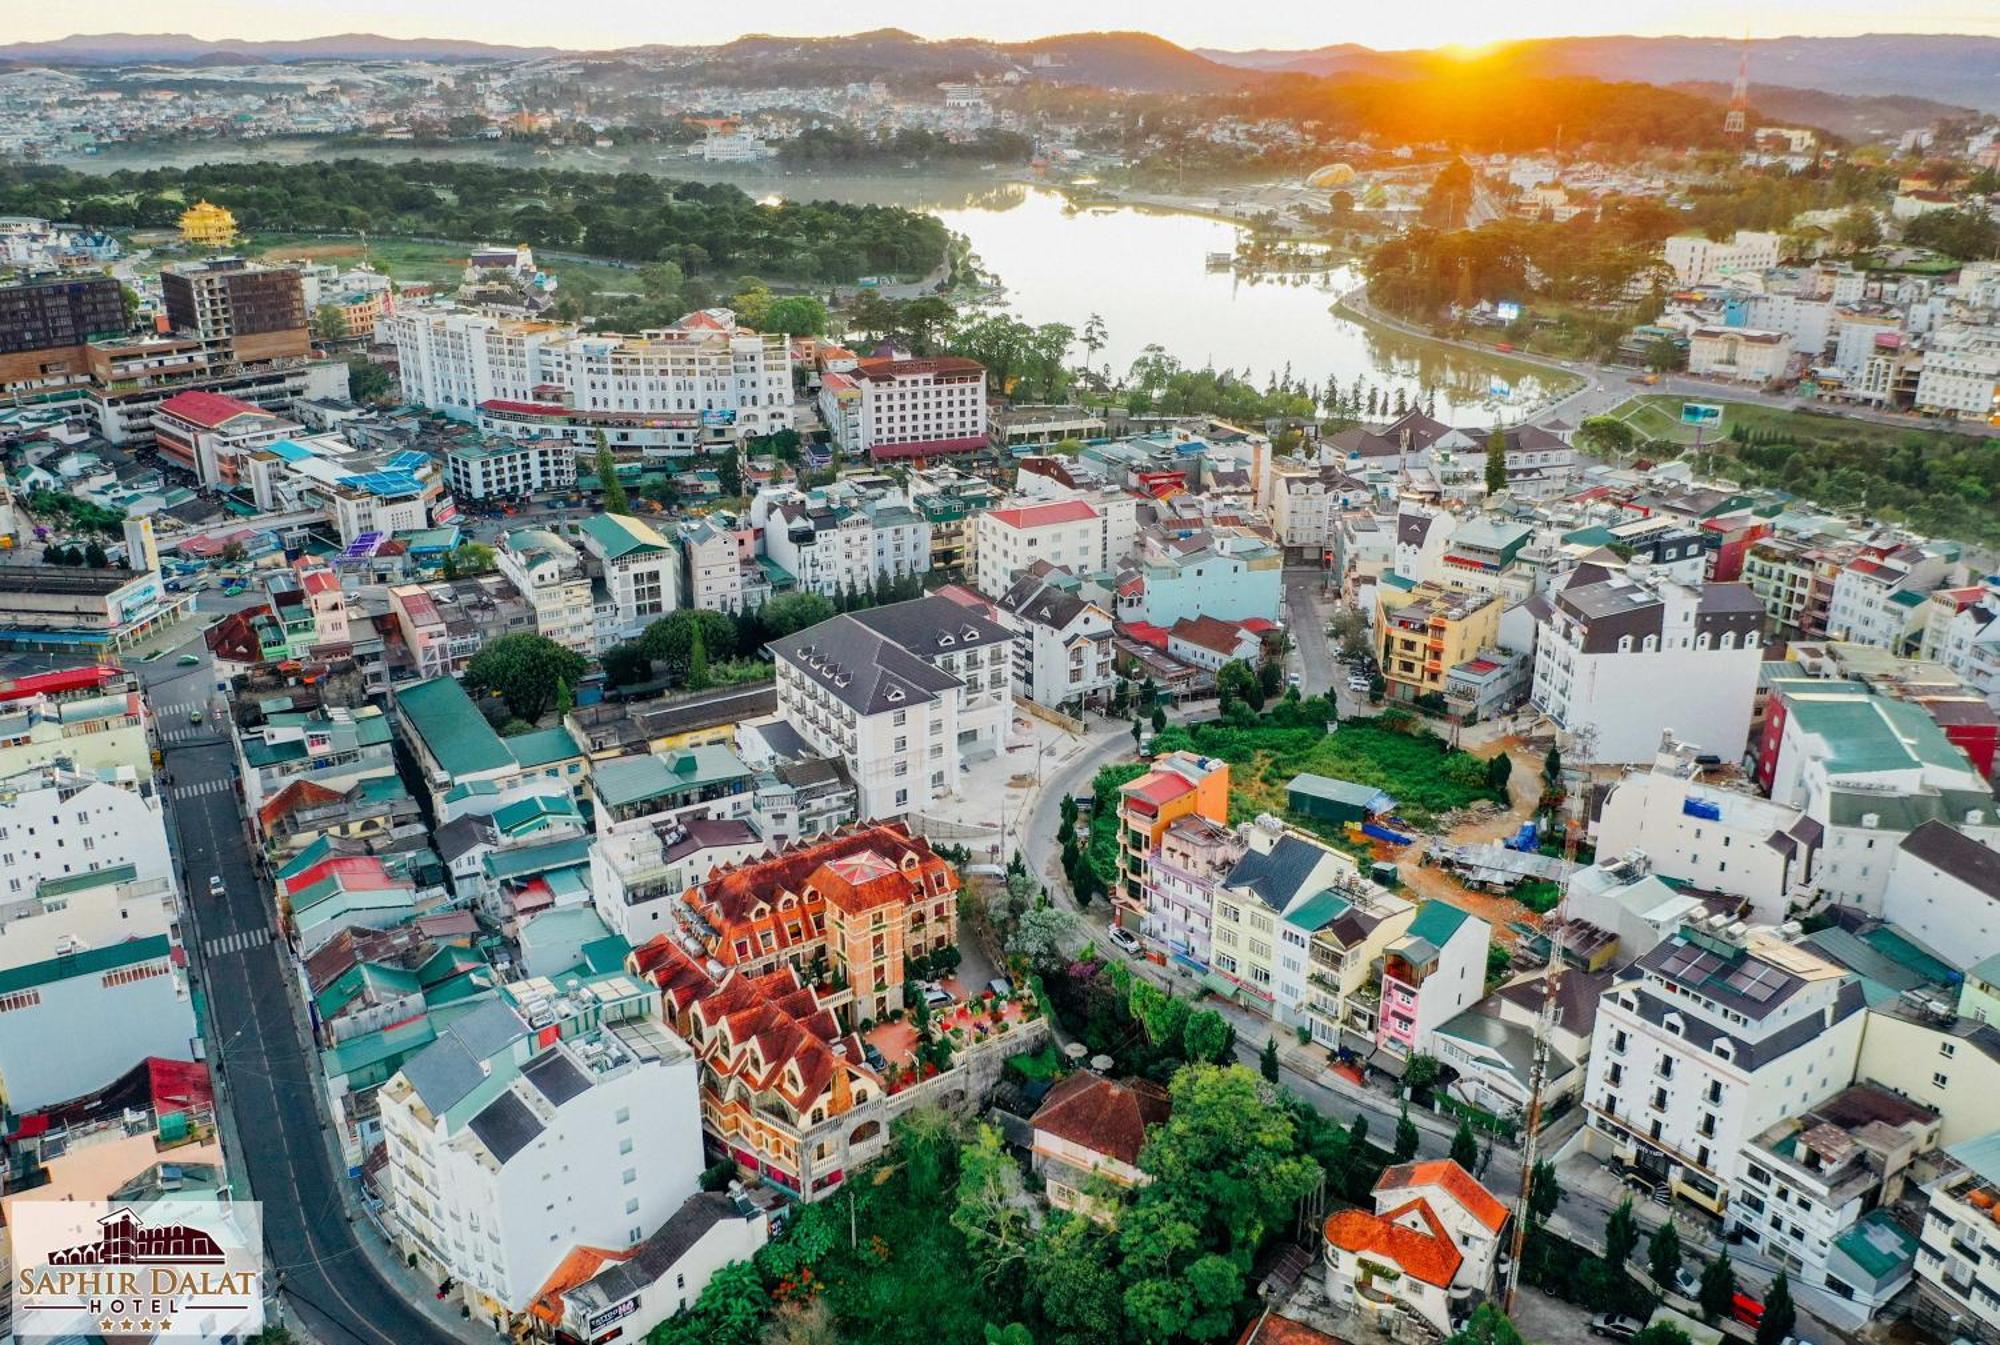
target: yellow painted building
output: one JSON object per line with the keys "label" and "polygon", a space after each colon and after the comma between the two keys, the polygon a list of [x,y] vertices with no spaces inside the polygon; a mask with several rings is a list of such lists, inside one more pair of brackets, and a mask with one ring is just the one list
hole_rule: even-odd
{"label": "yellow painted building", "polygon": [[233,213],[224,207],[200,200],[181,214],[180,225],[183,241],[191,245],[207,247],[228,247],[237,240],[237,226]]}
{"label": "yellow painted building", "polygon": [[1386,699],[1407,703],[1432,692],[1442,696],[1450,669],[1496,643],[1501,606],[1495,595],[1450,589],[1426,582],[1404,591],[1388,584],[1378,585],[1377,633],[1379,666],[1387,686]]}

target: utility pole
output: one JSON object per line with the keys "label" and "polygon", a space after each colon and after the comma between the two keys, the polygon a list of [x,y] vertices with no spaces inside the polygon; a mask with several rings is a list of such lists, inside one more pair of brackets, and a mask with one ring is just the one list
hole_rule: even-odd
{"label": "utility pole", "polygon": [[[1535,1042],[1531,1063],[1528,1104],[1525,1115],[1519,1193],[1516,1204],[1511,1251],[1502,1300],[1503,1311],[1511,1315],[1514,1309],[1532,1201],[1534,1177],[1539,1149],[1539,1132],[1550,1054],[1550,1045],[1562,973],[1563,941],[1564,930],[1558,905],[1551,931],[1549,957],[1543,974],[1543,1000],[1537,1019]],[[1574,838],[1566,838],[1565,853],[1574,854]]]}

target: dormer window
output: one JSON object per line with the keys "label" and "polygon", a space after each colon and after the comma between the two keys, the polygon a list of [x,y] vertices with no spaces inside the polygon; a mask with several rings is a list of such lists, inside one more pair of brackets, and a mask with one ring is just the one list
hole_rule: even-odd
{"label": "dormer window", "polygon": [[940,634],[937,641],[939,647],[950,647],[955,645],[956,641],[954,637],[949,634]]}

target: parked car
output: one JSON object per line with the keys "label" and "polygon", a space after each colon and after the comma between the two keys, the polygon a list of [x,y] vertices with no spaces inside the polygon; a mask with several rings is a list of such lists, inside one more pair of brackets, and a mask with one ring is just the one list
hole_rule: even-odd
{"label": "parked car", "polygon": [[1365,694],[1370,691],[1372,683],[1369,678],[1357,674],[1349,677],[1347,681],[1347,686],[1350,691]]}
{"label": "parked car", "polygon": [[934,1009],[954,1003],[950,993],[934,983],[923,983],[922,988],[922,993],[925,1003]]}
{"label": "parked car", "polygon": [[997,997],[1010,997],[1014,992],[1010,981],[1004,977],[996,977],[989,980],[986,987]]}
{"label": "parked car", "polygon": [[201,661],[198,656],[191,654],[183,654],[176,661],[178,666],[189,667],[198,665]]}
{"label": "parked car", "polygon": [[1673,1288],[1682,1296],[1689,1299],[1699,1299],[1700,1279],[1699,1274],[1690,1267],[1682,1266],[1675,1271]]}
{"label": "parked car", "polygon": [[1739,1290],[1732,1295],[1731,1316],[1741,1324],[1754,1328],[1759,1325],[1763,1317],[1765,1309],[1763,1304]]}
{"label": "parked car", "polygon": [[1588,1330],[1592,1335],[1615,1340],[1629,1340],[1635,1337],[1643,1327],[1643,1323],[1634,1318],[1614,1313],[1604,1313],[1593,1317],[1588,1324]]}
{"label": "parked car", "polygon": [[1129,931],[1121,927],[1113,926],[1108,930],[1107,937],[1112,944],[1128,954],[1137,955],[1141,950],[1141,942]]}

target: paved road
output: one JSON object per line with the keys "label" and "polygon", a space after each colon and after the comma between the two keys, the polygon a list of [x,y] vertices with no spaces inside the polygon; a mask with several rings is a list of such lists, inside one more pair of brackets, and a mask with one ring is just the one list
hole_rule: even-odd
{"label": "paved road", "polygon": [[1301,666],[1301,694],[1307,696],[1320,694],[1333,689],[1337,670],[1326,634],[1326,613],[1321,601],[1327,571],[1315,567],[1285,570],[1284,591],[1288,624]]}
{"label": "paved road", "polygon": [[[1701,400],[1745,402],[1781,410],[1814,413],[1916,431],[1943,430],[1978,437],[2000,437],[2000,428],[1976,420],[1936,421],[1913,415],[1854,407],[1839,407],[1786,394],[1768,394],[1746,384],[1675,374],[1666,375],[1655,385],[1634,384],[1635,370],[1620,366],[1603,366],[1581,361],[1562,361],[1523,352],[1504,352],[1505,358],[1539,366],[1555,375],[1584,380],[1581,387],[1532,411],[1528,419],[1537,422],[1559,417],[1575,424],[1641,395],[1668,394]],[[1362,286],[1342,296],[1338,302],[1379,323],[1409,334],[1484,354],[1498,354],[1490,344],[1451,338],[1371,308]]]}
{"label": "paved road", "polygon": [[[185,940],[215,1027],[208,1046],[222,1104],[232,1112],[238,1144],[232,1160],[262,1206],[268,1270],[284,1272],[284,1307],[323,1345],[458,1345],[456,1340],[389,1284],[362,1251],[345,1213],[339,1182],[314,1094],[320,1076],[296,1029],[283,949],[271,940],[271,902],[255,872],[236,790],[232,750],[218,727],[203,736],[165,745],[164,756],[174,831],[193,920]],[[189,670],[157,662],[139,666],[150,692],[169,705],[212,683],[208,665]],[[210,874],[222,878],[227,893],[218,900],[207,892]]]}

